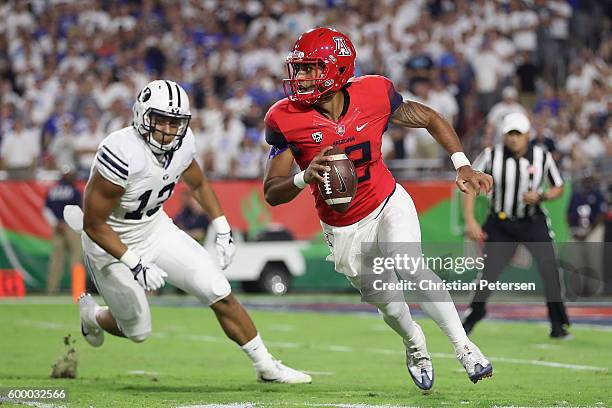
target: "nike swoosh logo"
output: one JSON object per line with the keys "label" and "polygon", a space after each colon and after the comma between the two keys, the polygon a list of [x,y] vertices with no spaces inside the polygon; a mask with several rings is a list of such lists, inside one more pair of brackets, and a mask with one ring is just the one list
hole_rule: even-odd
{"label": "nike swoosh logo", "polygon": [[366,123],[360,126],[356,126],[356,130],[359,131],[360,131],[370,122],[366,122]]}
{"label": "nike swoosh logo", "polygon": [[338,189],[338,192],[341,193],[345,193],[347,190],[345,183],[341,175],[336,166],[334,166],[334,169],[337,175],[340,182],[340,189]]}

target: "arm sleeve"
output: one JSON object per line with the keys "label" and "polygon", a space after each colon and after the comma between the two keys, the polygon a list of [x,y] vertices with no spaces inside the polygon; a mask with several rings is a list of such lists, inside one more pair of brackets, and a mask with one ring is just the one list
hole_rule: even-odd
{"label": "arm sleeve", "polygon": [[383,81],[389,103],[390,110],[389,115],[393,114],[403,102],[403,98],[401,94],[397,92],[392,81],[385,77],[381,77]]}
{"label": "arm sleeve", "polygon": [[278,155],[282,153],[290,147],[285,137],[280,129],[276,123],[273,119],[270,111],[266,114],[265,121],[265,140],[271,147],[269,159],[271,159]]}
{"label": "arm sleeve", "polygon": [[490,174],[491,174],[491,157],[492,153],[490,148],[487,148],[481,152],[479,156],[475,159],[472,165],[473,169]]}
{"label": "arm sleeve", "polygon": [[128,161],[119,146],[102,144],[98,148],[95,159],[95,167],[100,174],[106,179],[115,184],[125,188],[127,187],[129,171]]}
{"label": "arm sleeve", "polygon": [[546,153],[545,166],[545,170],[548,180],[551,185],[556,187],[561,186],[564,184],[563,180],[551,153],[547,151]]}

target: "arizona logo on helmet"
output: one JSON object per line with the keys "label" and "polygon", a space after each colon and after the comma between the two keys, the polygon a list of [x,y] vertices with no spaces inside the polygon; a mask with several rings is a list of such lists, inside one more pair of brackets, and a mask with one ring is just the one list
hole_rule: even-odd
{"label": "arizona logo on helmet", "polygon": [[332,38],[334,39],[336,45],[337,55],[340,56],[351,56],[352,54],[350,50],[347,46],[343,37],[336,37]]}

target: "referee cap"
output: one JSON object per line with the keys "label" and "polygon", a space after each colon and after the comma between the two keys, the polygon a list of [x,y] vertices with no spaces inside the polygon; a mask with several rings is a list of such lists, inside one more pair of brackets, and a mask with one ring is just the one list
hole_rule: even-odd
{"label": "referee cap", "polygon": [[506,134],[512,131],[517,131],[522,134],[529,132],[531,125],[529,120],[525,114],[518,112],[514,112],[516,113],[511,113],[505,116],[502,123],[502,133]]}

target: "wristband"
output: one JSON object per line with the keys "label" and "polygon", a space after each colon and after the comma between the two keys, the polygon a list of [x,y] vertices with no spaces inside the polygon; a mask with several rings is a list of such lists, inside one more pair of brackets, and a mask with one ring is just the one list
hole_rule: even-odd
{"label": "wristband", "polygon": [[131,270],[133,270],[140,262],[141,261],[139,256],[131,250],[128,248],[124,254],[123,254],[119,260],[124,264]]}
{"label": "wristband", "polygon": [[231,229],[229,224],[225,216],[223,215],[212,220],[212,224],[217,234],[226,234],[231,232]]}
{"label": "wristband", "polygon": [[305,188],[307,184],[304,179],[305,170],[300,172],[294,175],[293,181],[294,185],[300,189],[304,189]]}
{"label": "wristband", "polygon": [[471,164],[470,162],[463,152],[456,152],[451,155],[451,159],[456,170],[457,170],[461,167],[466,166],[470,166]]}

